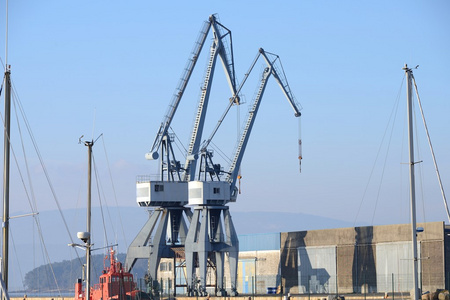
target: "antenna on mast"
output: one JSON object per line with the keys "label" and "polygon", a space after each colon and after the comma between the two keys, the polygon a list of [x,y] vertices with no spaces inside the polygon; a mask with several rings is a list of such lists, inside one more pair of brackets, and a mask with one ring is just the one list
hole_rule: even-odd
{"label": "antenna on mast", "polygon": [[5,41],[5,73],[8,69],[8,0],[6,0],[6,18]]}
{"label": "antenna on mast", "polygon": [[96,109],[94,108],[93,124],[92,131],[92,140],[94,140],[95,127],[96,117]]}

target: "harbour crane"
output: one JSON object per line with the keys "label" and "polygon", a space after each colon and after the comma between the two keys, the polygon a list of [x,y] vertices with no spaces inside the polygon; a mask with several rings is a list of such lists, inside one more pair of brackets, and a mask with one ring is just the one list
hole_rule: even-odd
{"label": "harbour crane", "polygon": [[[209,20],[205,22],[195,43],[193,51],[183,72],[168,109],[158,131],[150,151],[144,156],[150,160],[159,159],[161,172],[157,180],[153,180],[148,176],[141,176],[137,178],[137,204],[142,207],[152,207],[153,211],[148,220],[129,247],[127,252],[126,263],[129,272],[139,258],[149,259],[149,274],[153,287],[157,282],[157,269],[161,258],[173,257],[173,247],[184,247],[188,226],[185,220],[190,221],[192,217],[191,209],[184,206],[188,204],[188,182],[195,172],[198,148],[200,144],[217,57],[220,57],[231,92],[231,97],[238,100],[232,47],[231,31],[218,22],[215,15],[210,15]],[[175,136],[170,132],[170,127],[204,45],[208,36],[212,31],[213,39],[210,49],[208,65],[204,77],[200,99],[184,166],[176,158],[172,144]]]}
{"label": "harbour crane", "polygon": [[[231,37],[231,32],[212,15],[205,23],[196,42],[192,55],[189,60],[150,150],[145,157],[150,160],[160,160],[160,173],[156,181],[149,177],[137,177],[137,201],[139,206],[153,208],[153,212],[128,249],[126,261],[128,272],[139,258],[148,258],[150,283],[156,288],[158,266],[161,258],[173,258],[175,253],[184,249],[188,295],[206,295],[206,271],[208,258],[216,268],[216,291],[218,295],[225,295],[224,276],[224,257],[227,252],[230,265],[231,295],[237,295],[236,283],[239,243],[227,204],[236,201],[237,195],[236,181],[239,169],[268,79],[272,75],[279,84],[294,110],[296,118],[300,116],[300,111],[288,84],[278,56],[260,49],[242,83],[237,87],[234,65]],[[264,58],[265,66],[258,91],[228,171],[224,172],[221,166],[213,163],[212,152],[208,148],[231,107],[240,104],[240,91],[260,57]],[[188,148],[186,152],[184,165],[176,158],[173,146],[174,135],[171,131],[171,124],[194,69],[196,63],[210,31],[213,35],[213,41],[210,48],[209,57]],[[220,57],[231,92],[227,108],[208,139],[201,143],[217,57]],[[199,281],[197,278],[194,261],[198,261],[199,269]]]}
{"label": "harbour crane", "polygon": [[[263,57],[266,64],[261,76],[259,88],[248,115],[241,137],[237,144],[233,160],[227,172],[223,172],[219,166],[213,163],[211,153],[207,148],[223,121],[233,103],[231,101],[210,136],[201,147],[201,151],[203,167],[199,168],[198,180],[192,180],[188,182],[189,192],[189,206],[195,206],[185,245],[186,268],[188,289],[188,295],[192,296],[195,288],[201,297],[206,295],[206,285],[207,263],[208,257],[215,261],[218,296],[226,295],[223,279],[224,271],[224,254],[228,253],[231,287],[231,296],[237,295],[236,283],[239,243],[227,203],[236,201],[237,195],[236,181],[238,177],[238,173],[261,102],[269,77],[273,76],[279,85],[294,111],[295,118],[301,116],[299,104],[295,100],[283,71],[279,57],[260,48],[258,53],[243,81],[244,84],[259,58]],[[198,260],[199,269],[199,280],[198,287],[196,287],[197,282],[194,262]],[[221,175],[226,175],[226,180],[221,180]]]}

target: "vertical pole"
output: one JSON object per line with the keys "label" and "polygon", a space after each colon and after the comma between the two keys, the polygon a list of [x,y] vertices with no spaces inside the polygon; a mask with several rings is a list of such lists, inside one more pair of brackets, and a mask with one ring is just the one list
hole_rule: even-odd
{"label": "vertical pole", "polygon": [[[336,265],[336,272],[335,276],[336,284],[336,297],[338,297],[338,267],[337,254],[335,259]],[[337,245],[336,247],[336,252],[334,253],[338,253],[337,249]]]}
{"label": "vertical pole", "polygon": [[394,279],[394,273],[392,273],[392,300],[394,300],[394,296],[395,298],[394,294],[395,290]]}
{"label": "vertical pole", "polygon": [[253,275],[252,277],[252,299],[254,300],[255,294],[255,285],[254,287],[255,279]]}
{"label": "vertical pole", "polygon": [[90,299],[90,280],[91,258],[91,240],[90,236],[91,230],[91,189],[92,157],[92,148],[95,142],[91,141],[85,141],[84,143],[88,148],[88,175],[87,198],[87,233],[89,234],[88,239],[86,243],[86,282],[85,299],[88,300]]}
{"label": "vertical pole", "polygon": [[409,151],[409,166],[410,179],[411,221],[412,237],[413,259],[413,287],[414,285],[413,294],[414,300],[418,300],[418,274],[417,270],[418,268],[417,247],[416,224],[416,212],[415,195],[414,160],[413,137],[413,124],[412,101],[412,70],[405,65],[404,70],[405,70],[407,82],[407,98],[408,120]]}
{"label": "vertical pole", "polygon": [[354,250],[355,256],[355,269],[356,289],[354,289],[355,291],[360,292],[361,292],[358,279],[358,274],[359,276],[358,269],[358,243],[359,242],[355,241],[355,252]]}
{"label": "vertical pole", "polygon": [[176,260],[176,256],[175,254],[173,259],[174,271],[174,277],[173,281],[174,285],[174,291],[173,296],[176,297],[176,281],[177,273],[176,275],[177,271]]}
{"label": "vertical pole", "polygon": [[[423,291],[423,266],[422,253],[421,251],[418,263],[418,270],[419,282],[418,280],[419,291]],[[419,241],[419,249],[422,249],[421,241]]]}
{"label": "vertical pole", "polygon": [[254,277],[255,281],[255,294],[257,294],[257,285],[256,287],[257,283],[257,262],[258,260],[256,256],[255,258],[255,263],[254,267],[255,275],[254,274],[255,278]]}
{"label": "vertical pole", "polygon": [[9,249],[9,178],[10,156],[10,119],[11,95],[10,72],[10,68],[8,65],[8,0],[6,0],[6,13],[5,52],[5,98],[4,141],[4,162],[3,185],[3,208],[2,231],[2,249],[1,270],[2,288],[1,299],[9,299],[8,290],[8,269],[9,261],[8,257]]}
{"label": "vertical pole", "polygon": [[367,289],[366,276],[366,272],[363,273],[364,289],[364,300],[366,300]]}
{"label": "vertical pole", "polygon": [[336,297],[338,297],[338,288],[337,277],[337,273],[336,276],[336,280],[335,278],[336,282]]}
{"label": "vertical pole", "polygon": [[[4,159],[3,182],[3,203],[2,238],[3,243],[2,254],[2,278],[5,290],[7,290],[8,286],[9,244],[9,191],[10,159],[10,122],[11,100],[11,95],[10,72],[8,65],[6,65],[5,78],[5,98],[4,141]],[[3,293],[3,299],[6,297]]]}
{"label": "vertical pole", "polygon": [[307,283],[308,293],[308,300],[310,300],[310,275],[308,275],[308,279],[307,277],[308,281]]}

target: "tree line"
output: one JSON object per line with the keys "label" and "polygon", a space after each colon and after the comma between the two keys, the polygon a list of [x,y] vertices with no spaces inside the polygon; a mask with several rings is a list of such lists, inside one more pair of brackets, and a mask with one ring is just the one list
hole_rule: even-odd
{"label": "tree line", "polygon": [[[78,278],[82,278],[83,277],[82,273],[83,267],[86,261],[86,256],[82,257],[55,263],[42,265],[26,273],[24,280],[24,288],[27,293],[43,293],[52,291],[69,292],[73,291]],[[101,254],[91,255],[91,285],[98,283],[98,279],[101,274],[105,266],[109,268],[110,262],[109,258],[105,260],[105,256]],[[147,267],[147,262],[144,260],[140,260],[133,268],[132,272],[135,280],[138,278],[143,278],[146,273]],[[117,257],[120,262],[124,262],[126,254],[117,254]]]}

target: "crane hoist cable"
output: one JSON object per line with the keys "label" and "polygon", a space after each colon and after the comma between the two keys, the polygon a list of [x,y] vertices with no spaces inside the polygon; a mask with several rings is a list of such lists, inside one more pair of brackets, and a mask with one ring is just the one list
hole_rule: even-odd
{"label": "crane hoist cable", "polygon": [[299,134],[298,141],[298,152],[299,166],[299,170],[301,174],[301,169],[302,155],[302,145],[301,128],[301,115],[298,119],[298,136]]}

